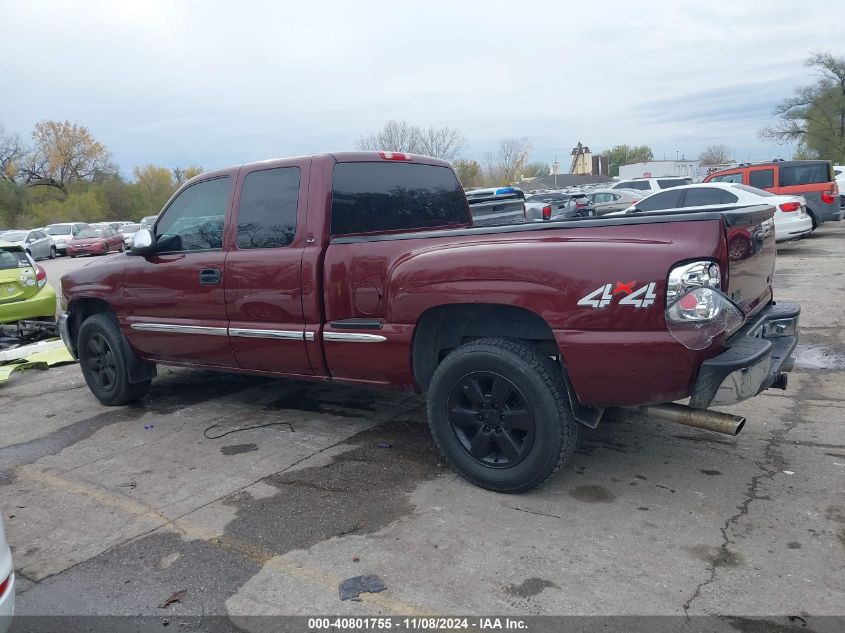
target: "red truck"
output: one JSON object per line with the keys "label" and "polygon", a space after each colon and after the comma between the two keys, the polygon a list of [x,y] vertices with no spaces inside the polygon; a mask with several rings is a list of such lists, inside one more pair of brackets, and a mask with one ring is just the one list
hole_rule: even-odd
{"label": "red truck", "polygon": [[[706,409],[743,400],[773,386],[784,388],[797,338],[798,304],[772,301],[775,248],[772,207],[649,213],[561,222],[473,228],[465,195],[448,163],[414,155],[369,152],[327,154],[254,163],[202,174],[179,188],[151,228],[137,231],[130,253],[108,257],[63,276],[60,331],[94,395],[106,405],[127,404],[147,394],[157,363],[403,389],[426,394],[432,435],[452,466],[471,482],[496,491],[520,492],[542,483],[573,453],[579,424],[595,427],[606,407],[645,407],[653,414],[699,427],[737,433],[745,419]],[[728,244],[741,239],[748,247],[732,260]],[[689,397],[689,405],[670,404]]]}

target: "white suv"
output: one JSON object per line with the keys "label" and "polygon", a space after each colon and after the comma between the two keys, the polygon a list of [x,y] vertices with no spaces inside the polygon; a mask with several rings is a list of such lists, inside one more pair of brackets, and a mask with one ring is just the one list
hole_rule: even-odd
{"label": "white suv", "polygon": [[651,193],[678,186],[693,184],[689,177],[668,177],[648,178],[638,178],[621,181],[612,185],[611,189],[629,189],[645,191]]}

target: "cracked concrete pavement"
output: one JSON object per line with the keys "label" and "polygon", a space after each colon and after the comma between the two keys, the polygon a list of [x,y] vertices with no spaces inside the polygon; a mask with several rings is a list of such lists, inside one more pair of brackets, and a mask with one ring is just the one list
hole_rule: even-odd
{"label": "cracked concrete pavement", "polygon": [[[775,295],[800,301],[803,306],[798,364],[786,392],[770,392],[728,409],[749,419],[739,438],[724,437],[630,413],[614,412],[594,430],[583,428],[574,460],[541,489],[519,496],[494,494],[469,485],[444,466],[429,437],[421,399],[405,394],[165,368],[142,403],[118,408],[101,407],[88,392],[76,365],[21,375],[0,390],[0,505],[19,575],[18,614],[117,614],[250,616],[260,614],[498,614],[822,616],[845,612],[845,271],[845,226],[826,224],[813,238],[779,248]],[[365,574],[379,574],[388,590],[361,596],[361,602],[339,602],[338,585],[344,578]],[[186,592],[165,611],[158,607],[176,590]],[[49,267],[68,266],[69,259],[43,263]]]}

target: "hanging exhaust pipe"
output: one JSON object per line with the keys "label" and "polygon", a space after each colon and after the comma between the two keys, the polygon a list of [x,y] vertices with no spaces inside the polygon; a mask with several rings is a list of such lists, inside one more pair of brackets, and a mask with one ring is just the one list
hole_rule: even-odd
{"label": "hanging exhaust pipe", "polygon": [[666,404],[649,405],[640,409],[651,416],[693,427],[733,436],[739,435],[746,421],[746,417],[733,415],[705,409],[697,409],[675,403],[664,403]]}

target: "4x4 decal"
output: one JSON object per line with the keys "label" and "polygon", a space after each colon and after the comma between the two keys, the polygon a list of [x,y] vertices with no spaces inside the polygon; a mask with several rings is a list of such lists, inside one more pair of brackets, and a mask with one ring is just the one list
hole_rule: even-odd
{"label": "4x4 decal", "polygon": [[616,295],[622,295],[622,298],[618,301],[618,305],[632,306],[638,308],[650,307],[657,298],[655,292],[656,284],[652,282],[634,290],[635,281],[625,283],[617,281],[615,285],[611,283],[605,284],[582,298],[577,302],[578,306],[597,308],[603,308],[611,304]]}

